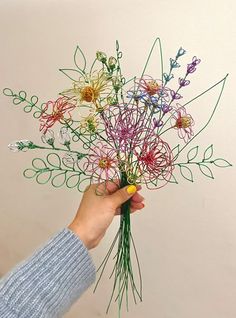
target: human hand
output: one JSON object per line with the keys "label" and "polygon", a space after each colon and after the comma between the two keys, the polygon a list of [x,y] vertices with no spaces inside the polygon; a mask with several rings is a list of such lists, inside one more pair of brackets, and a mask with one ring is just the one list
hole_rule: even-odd
{"label": "human hand", "polygon": [[120,205],[130,199],[131,199],[131,213],[140,210],[144,207],[143,201],[144,199],[138,192],[141,188],[141,186],[136,186],[130,185],[117,190],[117,186],[115,183],[108,181],[106,185],[106,193],[103,195],[97,195],[96,191],[101,185],[94,184],[90,186],[83,196],[76,215],[74,219],[68,228],[78,235],[88,249],[96,247],[104,236],[115,215],[120,215]]}

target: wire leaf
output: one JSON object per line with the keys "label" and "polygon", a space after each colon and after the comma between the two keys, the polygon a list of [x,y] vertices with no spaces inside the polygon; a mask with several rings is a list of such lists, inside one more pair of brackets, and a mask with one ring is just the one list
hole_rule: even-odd
{"label": "wire leaf", "polygon": [[180,144],[179,144],[173,148],[172,151],[173,156],[174,160],[175,161],[178,157],[179,156]]}
{"label": "wire leaf", "polygon": [[48,183],[52,176],[52,171],[48,169],[47,170],[41,171],[38,172],[36,178],[37,183],[42,184],[42,185]]}
{"label": "wire leaf", "polygon": [[182,176],[187,180],[193,182],[193,174],[191,170],[186,165],[180,164],[179,165],[180,171]]}
{"label": "wire leaf", "polygon": [[59,69],[59,71],[63,73],[65,75],[71,80],[74,81],[78,81],[80,76],[84,74],[83,73],[77,70],[73,69]]}
{"label": "wire leaf", "polygon": [[65,183],[66,181],[67,171],[62,171],[64,172],[60,172],[60,173],[55,175],[52,179],[51,182],[53,186],[57,188],[62,187]]}
{"label": "wire leaf", "polygon": [[[85,56],[83,52],[78,45],[77,45],[74,55],[74,62],[75,66],[79,69],[77,70],[80,70],[83,74],[86,68],[86,60]],[[79,68],[80,61],[81,60],[83,64],[82,69],[80,66]]]}
{"label": "wire leaf", "polygon": [[233,165],[226,160],[221,158],[217,158],[219,159],[215,159],[213,162],[215,166],[216,165],[218,167],[228,167]]}
{"label": "wire leaf", "polygon": [[170,180],[167,181],[170,183],[178,184],[178,182],[175,176],[172,174]]}
{"label": "wire leaf", "polygon": [[43,104],[40,106],[37,105],[39,99],[36,95],[32,95],[29,100],[28,98],[27,100],[27,94],[26,92],[22,90],[18,92],[18,94],[13,92],[10,88],[4,88],[3,90],[3,94],[8,97],[12,97],[12,99],[13,105],[17,106],[21,104],[23,104],[23,108],[24,112],[29,113],[33,110],[34,110],[33,115],[34,118],[39,118],[42,113]]}
{"label": "wire leaf", "polygon": [[187,155],[188,161],[189,162],[190,162],[194,159],[195,159],[198,154],[198,150],[199,146],[196,146],[192,148],[188,151]]}
{"label": "wire leaf", "polygon": [[203,160],[204,161],[208,160],[212,157],[213,153],[213,145],[212,144],[208,147],[207,148],[204,153]]}
{"label": "wire leaf", "polygon": [[49,165],[53,167],[54,168],[60,169],[61,167],[61,160],[59,156],[57,156],[59,155],[55,153],[51,153],[49,154],[48,154],[46,158]]}
{"label": "wire leaf", "polygon": [[200,170],[206,177],[214,179],[214,178],[213,174],[211,170],[207,165],[200,163],[199,162],[199,166],[198,164]]}

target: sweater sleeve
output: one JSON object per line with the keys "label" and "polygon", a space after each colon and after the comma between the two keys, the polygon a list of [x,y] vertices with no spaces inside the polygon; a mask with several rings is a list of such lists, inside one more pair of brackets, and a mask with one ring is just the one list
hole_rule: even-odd
{"label": "sweater sleeve", "polygon": [[67,228],[64,228],[50,239],[46,244],[35,251],[33,255],[19,264],[9,273],[0,280],[0,317],[9,318],[48,318],[61,317],[90,285],[95,281],[95,267],[87,249],[77,235]]}

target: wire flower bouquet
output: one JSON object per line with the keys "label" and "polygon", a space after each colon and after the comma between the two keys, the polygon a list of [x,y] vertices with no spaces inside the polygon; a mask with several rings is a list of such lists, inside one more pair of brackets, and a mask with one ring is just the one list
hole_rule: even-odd
{"label": "wire flower bouquet", "polygon": [[[183,76],[179,77],[175,90],[171,84],[176,69],[180,68],[179,60],[187,52],[181,47],[174,58],[170,58],[169,71],[164,72],[162,50],[160,39],[158,37],[153,44],[141,75],[127,80],[123,75],[120,63],[122,56],[118,42],[116,42],[116,55],[109,57],[99,50],[92,65],[88,69],[86,58],[80,47],[76,48],[74,55],[74,68],[59,69],[72,81],[68,88],[59,93],[59,98],[40,103],[36,95],[27,98],[25,90],[15,94],[10,88],[5,88],[3,92],[6,96],[12,97],[14,106],[23,105],[24,112],[31,113],[39,122],[39,130],[42,135],[42,144],[39,145],[29,140],[20,140],[8,145],[13,152],[37,149],[49,151],[45,159],[39,158],[32,159],[32,168],[24,170],[25,178],[35,178],[40,185],[50,182],[55,187],[65,186],[83,191],[92,183],[98,183],[97,194],[102,195],[106,190],[106,182],[115,182],[119,188],[130,184],[138,185],[143,184],[149,189],[158,189],[169,183],[178,183],[176,176],[178,172],[188,181],[193,181],[192,167],[197,166],[201,173],[209,178],[213,178],[212,166],[225,167],[232,166],[229,162],[221,158],[213,159],[213,144],[206,148],[201,158],[197,160],[199,149],[198,145],[188,149],[186,161],[178,161],[179,155],[209,124],[218,106],[228,75],[201,93],[185,103],[181,103],[182,92],[190,83],[190,79],[200,63],[200,59],[194,56],[184,69]],[[120,226],[108,252],[99,268],[100,274],[97,283],[98,284],[113,250],[117,245],[117,251],[114,258],[114,268],[111,274],[114,280],[112,292],[107,311],[113,299],[118,302],[119,312],[124,298],[128,309],[128,290],[131,290],[134,301],[142,300],[142,286],[141,273],[136,249],[131,231],[130,212],[130,201],[121,206]],[[220,87],[213,109],[209,118],[200,130],[194,133],[194,120],[189,113],[189,106],[201,96],[218,86]],[[159,50],[160,71],[156,78],[147,75],[146,70],[155,47]],[[138,278],[134,274],[131,252],[134,253]],[[175,143],[167,141],[171,133],[178,139]],[[59,130],[57,141],[53,129]]]}

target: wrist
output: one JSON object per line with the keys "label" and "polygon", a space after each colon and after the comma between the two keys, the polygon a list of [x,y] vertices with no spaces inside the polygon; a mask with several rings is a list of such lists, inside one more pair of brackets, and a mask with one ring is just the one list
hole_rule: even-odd
{"label": "wrist", "polygon": [[91,239],[89,239],[87,232],[83,227],[73,222],[67,227],[78,236],[88,250],[94,247]]}
{"label": "wrist", "polygon": [[69,226],[68,224],[68,229],[69,229],[77,235],[84,244],[85,246],[88,250],[92,248],[89,239],[88,239],[84,230],[81,226],[79,226],[76,224],[72,222]]}

